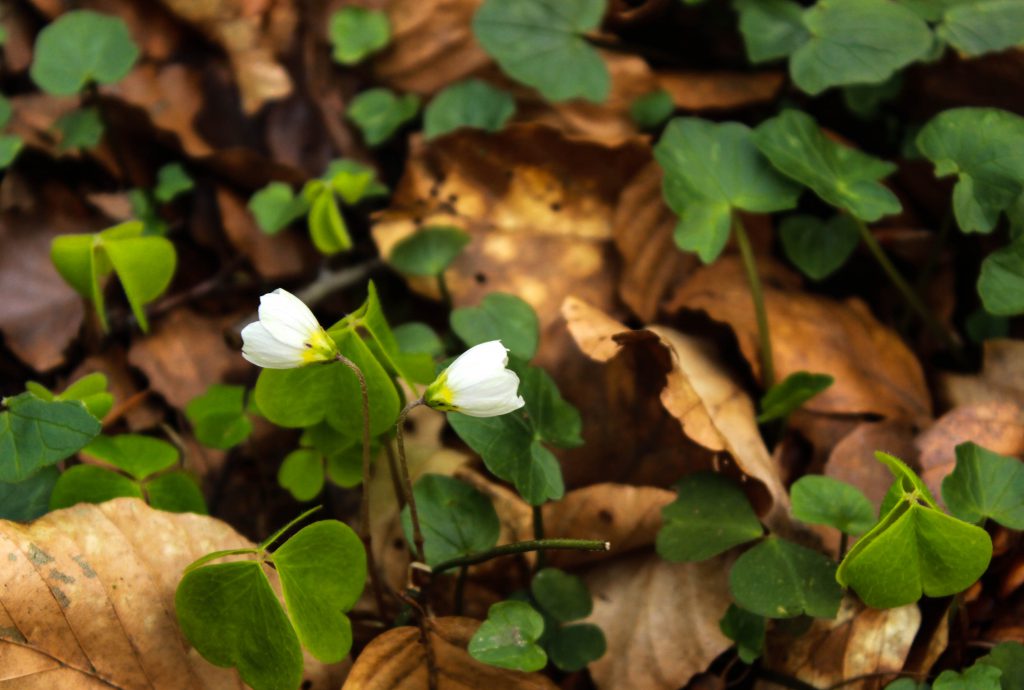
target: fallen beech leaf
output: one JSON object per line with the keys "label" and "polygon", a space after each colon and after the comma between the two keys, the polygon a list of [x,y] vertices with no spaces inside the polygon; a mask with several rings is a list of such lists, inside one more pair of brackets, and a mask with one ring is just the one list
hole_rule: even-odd
{"label": "fallen beech leaf", "polygon": [[998,454],[1010,456],[1024,456],[1024,407],[1011,402],[989,402],[957,407],[940,417],[933,426],[922,433],[915,442],[920,452],[921,478],[941,503],[941,486],[943,478],[953,471],[956,464],[955,447],[961,443],[971,441]]}
{"label": "fallen beech leaf", "polygon": [[[83,504],[50,513],[27,526],[0,520],[0,549],[5,566],[0,571],[0,678],[21,688],[121,688],[133,690],[244,688],[235,671],[212,666],[186,645],[174,615],[174,592],[185,566],[211,550],[254,547],[225,523],[203,515],[166,513],[149,508],[141,500],[124,498],[97,505]],[[337,673],[306,656],[305,677],[312,688],[335,688],[340,680]]]}
{"label": "fallen beech leaf", "polygon": [[659,86],[670,94],[675,105],[683,110],[698,111],[736,109],[770,101],[775,97],[785,81],[785,74],[775,71],[751,72],[721,72],[667,71],[656,74]]}
{"label": "fallen beech leaf", "polygon": [[862,491],[877,509],[893,481],[892,475],[886,467],[875,459],[874,452],[880,450],[900,458],[912,466],[916,466],[917,452],[913,442],[914,434],[912,428],[900,421],[862,422],[835,445],[830,454],[824,470],[824,475],[849,483]]}
{"label": "fallen beech leaf", "polygon": [[[556,690],[557,686],[544,675],[505,670],[476,661],[465,650],[481,621],[458,617],[430,619],[428,637],[437,673],[437,690],[476,690],[480,688],[491,690]],[[419,627],[406,626],[392,629],[377,637],[361,652],[341,690],[421,690],[428,686],[427,654]]]}
{"label": "fallen beech leaf", "polygon": [[609,653],[589,665],[591,675],[599,690],[618,690],[622,688],[642,688],[646,690],[676,690],[686,684],[695,674],[705,671],[713,660],[733,644],[721,632],[718,624],[730,604],[727,578],[723,577],[732,559],[727,554],[704,562],[671,564],[652,553],[612,561],[589,572],[584,578],[593,597],[594,611],[586,621],[598,625],[606,636]]}
{"label": "fallen beech leaf", "polygon": [[961,406],[976,403],[1002,401],[1011,402],[1024,406],[1024,341],[1004,339],[985,340],[983,347],[983,367],[978,375],[951,374],[947,373],[940,379],[943,396],[951,406]]}
{"label": "fallen beech leaf", "polygon": [[182,410],[188,402],[204,393],[212,382],[223,381],[228,372],[234,370],[242,372],[248,368],[239,351],[228,347],[223,334],[239,317],[238,313],[225,317],[207,317],[198,315],[186,308],[176,310],[160,321],[148,336],[135,340],[129,351],[129,362],[147,375],[152,389],[164,396],[171,405]]}
{"label": "fallen beech leaf", "polygon": [[662,195],[662,175],[660,166],[652,161],[639,172],[622,191],[615,213],[613,230],[615,243],[623,260],[623,268],[619,283],[619,296],[641,320],[649,322],[654,319],[668,293],[699,266],[699,259],[692,253],[679,251],[674,241],[674,230],[679,218],[664,203]]}
{"label": "fallen beech leaf", "polygon": [[[769,637],[765,658],[768,667],[794,677],[815,687],[828,687],[861,675],[887,672],[898,672],[902,669],[921,622],[921,613],[915,604],[884,610],[869,609],[850,596],[846,596],[835,619],[814,621],[809,630],[799,636],[773,635]],[[842,687],[856,690],[876,690],[885,686],[893,677],[880,676],[853,683],[844,683]],[[759,683],[757,688],[781,688],[771,683]]]}
{"label": "fallen beech leaf", "polygon": [[[840,302],[796,289],[798,284],[792,274],[778,264],[765,260],[758,265],[763,283],[777,379],[781,380],[798,370],[833,375],[835,383],[805,404],[806,409],[814,412],[848,414],[876,414],[893,419],[901,419],[922,425],[931,420],[931,403],[920,362],[894,332],[876,320],[864,303],[855,298]],[[758,334],[750,292],[739,257],[727,256],[693,274],[677,291],[667,309],[674,311],[681,309],[702,310],[715,320],[726,323],[735,331],[742,352],[756,375],[760,377]]]}
{"label": "fallen beech leaf", "polygon": [[272,236],[261,231],[243,201],[235,194],[223,187],[218,187],[217,198],[224,230],[228,238],[237,250],[248,257],[254,268],[267,280],[275,281],[294,276],[302,272],[304,265],[303,241],[298,235],[291,233],[283,233]]}

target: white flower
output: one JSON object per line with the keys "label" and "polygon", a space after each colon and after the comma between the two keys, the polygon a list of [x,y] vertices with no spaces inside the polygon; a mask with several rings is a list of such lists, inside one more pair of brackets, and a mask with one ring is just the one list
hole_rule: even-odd
{"label": "white flower", "polygon": [[271,293],[263,295],[260,300],[259,321],[249,324],[242,330],[243,346],[242,353],[244,358],[257,366],[273,369],[283,369],[300,367],[315,362],[328,361],[334,358],[338,351],[334,342],[321,326],[308,307],[299,299],[283,289],[278,289]]}
{"label": "white flower", "polygon": [[490,417],[503,415],[525,406],[525,400],[518,394],[519,379],[516,373],[506,368],[508,361],[507,350],[498,339],[474,346],[457,358],[428,388],[423,399],[430,406],[438,410],[459,412],[474,417]]}

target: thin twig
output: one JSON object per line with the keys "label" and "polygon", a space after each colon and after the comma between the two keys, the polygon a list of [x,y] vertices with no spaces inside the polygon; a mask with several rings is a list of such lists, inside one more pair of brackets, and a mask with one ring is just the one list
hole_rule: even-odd
{"label": "thin twig", "polygon": [[405,501],[409,508],[412,526],[415,556],[418,561],[425,562],[424,539],[421,529],[417,507],[415,501],[410,473],[408,467],[404,445],[404,425],[411,410],[425,403],[422,397],[407,404],[400,413],[396,426],[396,440],[403,493]]}
{"label": "thin twig", "polygon": [[370,415],[368,389],[365,376],[359,366],[339,352],[335,359],[350,369],[359,381],[362,407],[362,466],[361,517],[360,534],[365,548],[370,581],[378,611],[382,619],[386,618],[383,594],[373,552],[370,524],[370,490],[371,470],[370,437]]}
{"label": "thin twig", "polygon": [[744,226],[738,215],[734,215],[733,224],[735,234],[740,250],[744,267],[747,277],[755,312],[758,329],[762,370],[762,382],[765,390],[771,389],[775,382],[774,362],[767,315],[762,287],[757,270],[756,258]]}
{"label": "thin twig", "polygon": [[601,551],[607,552],[611,549],[608,541],[553,538],[551,539],[521,541],[495,547],[483,552],[444,561],[432,568],[432,572],[436,574],[456,568],[478,564],[502,556],[523,553],[533,551],[560,550]]}

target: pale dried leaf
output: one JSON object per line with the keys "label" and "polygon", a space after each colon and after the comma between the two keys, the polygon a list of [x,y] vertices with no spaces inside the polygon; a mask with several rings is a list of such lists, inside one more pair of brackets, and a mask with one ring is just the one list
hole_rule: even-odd
{"label": "pale dried leaf", "polygon": [[940,380],[940,390],[947,403],[952,407],[987,402],[1005,401],[1024,406],[1024,340],[997,339],[985,341],[983,345],[983,366],[981,372],[975,375],[944,373]]}

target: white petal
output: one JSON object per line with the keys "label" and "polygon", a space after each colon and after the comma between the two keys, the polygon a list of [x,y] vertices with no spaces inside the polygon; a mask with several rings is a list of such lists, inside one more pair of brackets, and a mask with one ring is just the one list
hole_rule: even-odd
{"label": "white petal", "polygon": [[506,368],[508,360],[507,349],[498,341],[491,341],[473,347],[461,356],[448,368],[446,384],[452,395],[451,403],[455,409],[470,416],[487,417],[502,415],[520,408],[526,403],[518,393],[519,379],[516,373]]}
{"label": "white petal", "polygon": [[243,340],[242,356],[248,361],[263,368],[281,369],[298,367],[304,364],[303,356],[305,347],[296,348],[281,342],[272,335],[262,322],[255,322],[246,326],[241,333]]}
{"label": "white petal", "polygon": [[458,357],[447,369],[448,375],[447,383],[453,391],[465,388],[474,384],[479,381],[503,372],[508,363],[508,350],[502,345],[500,340],[494,340],[474,346]]}
{"label": "white petal", "polygon": [[320,328],[319,322],[304,303],[286,290],[279,288],[273,292],[262,296],[259,311],[260,321],[274,338],[283,343],[295,347],[304,347]]}

